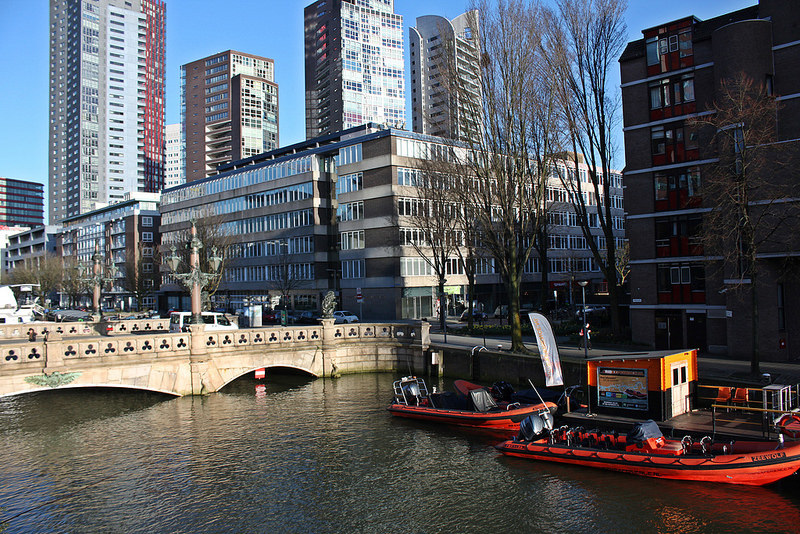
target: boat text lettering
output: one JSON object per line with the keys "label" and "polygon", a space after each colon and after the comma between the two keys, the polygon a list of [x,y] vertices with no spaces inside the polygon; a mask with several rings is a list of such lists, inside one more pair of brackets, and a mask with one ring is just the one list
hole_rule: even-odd
{"label": "boat text lettering", "polygon": [[765,454],[752,456],[752,462],[756,462],[781,458],[787,457],[786,456],[785,452],[776,452],[772,453]]}

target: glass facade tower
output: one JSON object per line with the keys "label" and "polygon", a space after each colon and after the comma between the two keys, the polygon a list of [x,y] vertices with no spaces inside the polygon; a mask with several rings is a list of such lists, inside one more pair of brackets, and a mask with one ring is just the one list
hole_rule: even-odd
{"label": "glass facade tower", "polygon": [[274,60],[232,50],[228,50],[189,63],[181,67],[181,133],[185,150],[183,154],[186,181],[201,179],[216,174],[219,165],[254,156],[278,148],[279,141],[278,86],[274,81]]}
{"label": "glass facade tower", "polygon": [[403,127],[405,119],[404,42],[402,16],[394,13],[394,0],[319,0],[305,9],[306,125],[306,137],[311,138],[373,122]]}
{"label": "glass facade tower", "polygon": [[121,202],[126,192],[136,191],[157,192],[164,186],[164,161],[165,3],[161,0],[50,0],[50,94],[49,207],[51,223],[95,209],[99,205]]}

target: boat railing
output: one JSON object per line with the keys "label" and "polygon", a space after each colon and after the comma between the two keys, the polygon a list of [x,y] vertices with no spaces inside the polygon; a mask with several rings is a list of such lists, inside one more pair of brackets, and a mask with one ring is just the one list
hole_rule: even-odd
{"label": "boat railing", "polygon": [[393,382],[393,389],[396,402],[405,405],[418,405],[421,400],[430,396],[426,385],[423,379],[411,376]]}
{"label": "boat railing", "polygon": [[[712,424],[712,438],[716,433],[716,428],[717,422],[730,422],[735,421],[740,428],[744,426],[759,427],[763,437],[769,439],[774,435],[780,435],[781,433],[776,427],[776,423],[782,416],[787,415],[798,414],[797,409],[783,409],[759,408],[743,406],[732,406],[728,404],[711,404]],[[743,420],[735,417],[737,412],[741,412],[747,415],[753,415],[757,416]],[[734,418],[728,419],[731,415],[733,409]]]}

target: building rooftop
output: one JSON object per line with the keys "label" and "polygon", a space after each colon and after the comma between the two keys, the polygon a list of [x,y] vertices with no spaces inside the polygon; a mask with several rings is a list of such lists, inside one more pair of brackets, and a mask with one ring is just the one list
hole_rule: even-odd
{"label": "building rooftop", "polygon": [[[728,24],[745,20],[755,19],[759,18],[759,6],[755,5],[728,13],[703,21],[693,16],[684,17],[642,30],[643,33],[662,27],[671,25],[690,18],[694,19],[693,32],[694,30],[693,41],[697,41],[709,38],[714,31]],[[619,59],[620,62],[629,61],[645,55],[645,39],[644,38],[629,42]]]}

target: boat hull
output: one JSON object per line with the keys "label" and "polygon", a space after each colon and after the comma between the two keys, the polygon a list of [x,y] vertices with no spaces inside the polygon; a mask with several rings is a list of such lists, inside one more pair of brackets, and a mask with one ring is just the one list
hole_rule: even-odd
{"label": "boat hull", "polygon": [[508,410],[492,411],[483,413],[463,410],[445,409],[422,406],[411,406],[395,403],[387,408],[393,416],[402,417],[451,425],[500,432],[506,435],[515,434],[519,429],[520,422],[530,415],[538,413],[543,410],[554,410],[556,405],[549,403],[523,406]]}
{"label": "boat hull", "polygon": [[585,447],[577,447],[559,443],[551,444],[545,439],[531,442],[506,441],[495,447],[505,455],[529,459],[570,464],[598,468],[650,477],[680,480],[715,482],[749,485],[764,485],[772,483],[791,475],[800,468],[800,444],[787,445],[777,450],[774,442],[764,442],[736,443],[744,450],[740,453],[705,455],[692,453],[684,455],[666,455]]}

